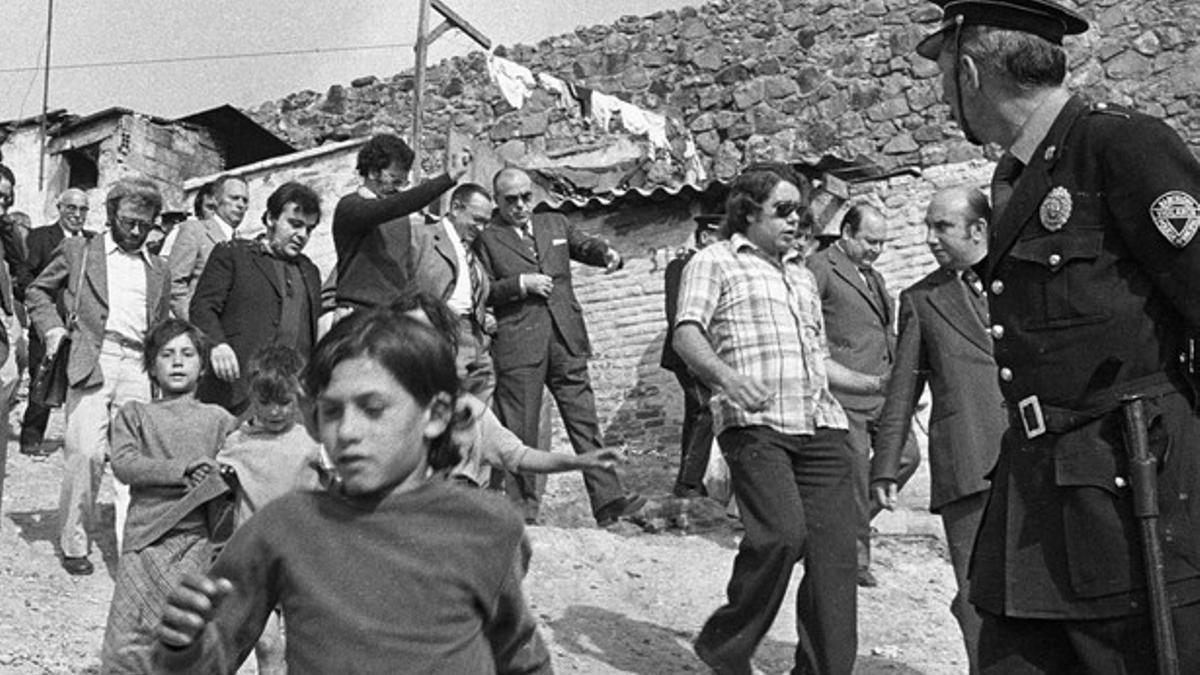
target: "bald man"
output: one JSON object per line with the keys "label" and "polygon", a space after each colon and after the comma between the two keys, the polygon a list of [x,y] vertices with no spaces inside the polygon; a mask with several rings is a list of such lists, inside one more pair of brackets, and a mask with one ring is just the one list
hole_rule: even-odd
{"label": "bald man", "polygon": [[[620,254],[601,239],[587,234],[556,213],[534,213],[534,195],[530,176],[518,168],[502,169],[492,181],[498,210],[490,225],[478,234],[476,250],[491,279],[488,303],[494,310],[498,328],[491,348],[496,370],[495,406],[500,420],[528,446],[537,446],[543,385],[548,386],[557,404],[574,451],[579,455],[602,447],[587,363],[591,349],[580,306],[572,289],[570,260],[615,271],[624,265]],[[640,509],[645,499],[635,494],[624,494],[618,476],[611,468],[584,471],[585,484],[597,523],[603,527]],[[541,487],[533,474],[514,474],[509,484],[509,495],[523,508],[526,522],[537,522]]]}
{"label": "bald man", "polygon": [[[885,379],[890,375],[894,359],[895,337],[895,306],[882,274],[873,266],[887,243],[888,229],[884,215],[875,207],[865,204],[854,204],[843,215],[840,238],[827,248],[808,257],[805,262],[816,278],[827,335],[830,361],[856,372]],[[848,445],[853,455],[858,511],[858,582],[860,586],[872,587],[879,584],[870,569],[870,521],[880,506],[871,502],[868,486],[870,459],[876,427],[884,400],[884,390],[868,393],[846,390],[833,380],[831,390],[845,411],[849,422]],[[919,448],[913,435],[906,440],[904,460],[898,478],[902,486],[914,472],[919,462]]]}
{"label": "bald man", "polygon": [[876,501],[889,510],[896,506],[902,451],[917,404],[927,383],[932,395],[928,452],[932,484],[929,511],[941,516],[958,590],[950,607],[961,628],[972,674],[976,674],[980,617],[968,600],[967,571],[972,542],[979,525],[989,484],[984,476],[996,462],[1007,421],[995,372],[983,284],[972,268],[986,257],[990,209],[986,197],[976,188],[964,186],[943,190],[934,196],[926,212],[926,242],[940,267],[901,293],[895,365],[876,433],[871,469],[871,488]]}

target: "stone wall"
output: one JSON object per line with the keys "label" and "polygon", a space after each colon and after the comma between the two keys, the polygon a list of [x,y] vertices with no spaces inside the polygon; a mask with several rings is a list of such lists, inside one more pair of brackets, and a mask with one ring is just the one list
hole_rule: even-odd
{"label": "stone wall", "polygon": [[[693,132],[708,169],[726,179],[753,157],[797,158],[831,152],[850,160],[861,155],[887,166],[955,163],[982,156],[947,119],[934,64],[913,54],[914,45],[936,25],[940,12],[928,0],[723,0],[698,7],[621,19],[612,24],[584,28],[528,46],[517,45],[497,51],[537,72],[547,72],[683,120]],[[1200,3],[1175,0],[1094,0],[1071,3],[1093,21],[1090,33],[1068,40],[1073,87],[1093,97],[1128,104],[1165,118],[1200,150]],[[488,135],[495,144],[518,144],[525,153],[544,153],[602,138],[605,132],[583,124],[579,116],[555,108],[550,98],[537,96],[518,113],[508,106],[487,77],[483,55],[478,52],[430,67],[426,122],[429,165],[437,165],[448,126],[472,136]],[[320,94],[308,90],[256,108],[250,116],[300,147],[391,129],[407,134],[413,77],[407,72],[382,80],[371,75]]]}

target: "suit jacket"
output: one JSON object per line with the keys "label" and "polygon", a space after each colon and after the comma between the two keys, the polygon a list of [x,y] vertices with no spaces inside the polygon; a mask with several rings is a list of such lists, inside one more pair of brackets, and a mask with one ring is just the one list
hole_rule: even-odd
{"label": "suit jacket", "polygon": [[[536,213],[532,220],[536,254],[512,226],[496,220],[481,232],[476,243],[478,253],[492,281],[489,302],[496,314],[497,331],[493,345],[493,356],[498,369],[535,363],[545,358],[556,327],[562,336],[567,350],[575,356],[590,356],[590,346],[581,308],[572,288],[570,264],[572,260],[595,266],[605,266],[608,245],[600,239],[587,234],[572,224],[559,213]],[[522,294],[519,275],[542,272],[555,281],[550,298]]]}
{"label": "suit jacket", "polygon": [[[202,379],[198,397],[204,402],[218,402],[227,407],[234,407],[246,400],[248,394],[246,373],[249,361],[258,351],[276,338],[283,308],[284,289],[274,267],[274,262],[260,241],[236,240],[216,245],[197,284],[190,306],[190,320],[212,339],[214,345],[226,343],[235,351],[243,375],[236,383],[227,383],[219,380],[209,372]],[[321,281],[318,268],[302,253],[297,260],[304,283],[303,291],[308,297],[309,309],[305,328],[309,333],[310,344],[316,344],[317,319],[320,312]],[[310,354],[300,354],[306,361]]]}
{"label": "suit jacket", "polygon": [[982,318],[972,306],[966,288],[955,271],[939,268],[903,292],[900,297],[899,332],[895,364],[876,435],[870,478],[896,480],[903,449],[917,404],[927,382],[932,392],[928,450],[932,482],[930,510],[935,513],[952,501],[984,491],[989,483],[984,477],[995,463],[1008,420],[996,379],[991,340]]}
{"label": "suit jacket", "polygon": [[177,226],[178,233],[168,257],[168,266],[170,271],[171,297],[170,303],[172,311],[178,318],[189,319],[188,309],[197,284],[213,248],[218,244],[228,240],[221,227],[214,219],[184,221]]}
{"label": "suit jacket", "polygon": [[[26,263],[32,278],[36,278],[50,262],[56,249],[66,237],[60,224],[56,223],[32,229],[26,240],[27,255]],[[65,315],[65,310],[61,303],[60,296],[59,307],[60,313]]]}
{"label": "suit jacket", "polygon": [[665,310],[667,325],[660,363],[661,367],[673,372],[682,372],[687,370],[687,366],[673,348],[673,339],[674,325],[678,309],[678,299],[683,271],[687,263],[696,253],[695,249],[689,249],[686,253],[671,260],[666,267],[664,274],[664,290]]}
{"label": "suit jacket", "polygon": [[[411,279],[418,289],[432,294],[446,301],[453,292],[458,276],[458,260],[453,245],[448,236],[443,221],[433,224],[414,225],[411,230]],[[473,290],[472,307],[473,318],[480,329],[486,326],[487,301],[490,290],[490,281],[486,270],[476,258],[477,277],[480,282]]]}
{"label": "suit jacket", "polygon": [[[61,292],[65,306],[70,310],[77,307],[77,328],[73,333],[68,362],[68,384],[73,387],[88,387],[102,385],[103,378],[98,361],[109,311],[106,247],[111,244],[111,238],[100,234],[68,239],[58,248],[47,266],[30,285],[27,295],[27,304],[31,320],[43,338],[49,330],[65,326],[56,306],[55,299]],[[142,251],[146,276],[146,315],[148,328],[169,315],[169,279],[164,261],[159,257]],[[86,255],[86,270],[82,264]],[[81,269],[85,278],[80,280]]]}
{"label": "suit jacket", "polygon": [[[835,244],[810,256],[805,262],[817,280],[830,355],[833,361],[853,370],[872,375],[883,375],[891,370],[894,358],[895,334],[893,329],[894,305],[881,274],[872,267],[864,272],[874,279],[883,296],[881,305],[865,283],[856,265],[848,258],[839,245]],[[835,396],[844,407],[860,411],[873,411],[882,405],[883,396],[848,394],[834,390]]]}

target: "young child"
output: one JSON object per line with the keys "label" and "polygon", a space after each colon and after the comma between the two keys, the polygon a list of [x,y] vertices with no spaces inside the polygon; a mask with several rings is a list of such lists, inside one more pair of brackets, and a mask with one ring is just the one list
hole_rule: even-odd
{"label": "young child", "polygon": [[[611,469],[620,457],[618,450],[606,448],[578,455],[550,452],[526,446],[520,439],[503,425],[488,406],[470,393],[462,392],[459,397],[452,438],[460,453],[460,462],[442,473],[449,479],[477,487],[487,486],[491,468],[515,472],[546,474],[597,468]],[[412,290],[402,294],[391,306],[392,310],[402,312],[434,328],[452,347],[456,347],[459,320],[443,300],[427,292]],[[461,380],[464,374],[461,370],[458,374]]]}
{"label": "young child", "polygon": [[287,667],[297,673],[383,672],[462,673],[551,673],[550,659],[523,596],[522,583],[530,551],[519,514],[497,502],[498,497],[430,478],[459,459],[448,439],[458,386],[452,349],[429,327],[393,311],[361,310],[338,322],[319,343],[305,374],[305,390],[315,398],[319,436],[339,476],[336,491],[290,493],[266,505],[235,532],[207,577],[189,576],[172,593],[160,627],[154,672],[230,673],[247,656],[273,608],[281,604],[287,629]]}
{"label": "young child", "polygon": [[219,406],[200,403],[195,398],[197,383],[209,353],[209,342],[195,326],[179,319],[169,319],[155,326],[148,334],[143,355],[143,366],[162,393],[153,403],[129,402],[120,409],[110,426],[113,472],[117,479],[129,485],[131,498],[123,539],[125,547],[120,556],[102,651],[102,673],[152,673],[151,659],[158,620],[166,604],[167,595],[185,574],[204,571],[212,560],[212,552],[204,510],[196,510],[182,517],[164,534],[150,540],[149,529],[194,485],[217,467],[214,459],[228,434],[236,427],[236,419]]}
{"label": "young child", "polygon": [[[303,363],[296,350],[280,345],[269,345],[258,352],[249,364],[249,416],[229,438],[217,457],[218,462],[233,469],[237,477],[236,501],[236,522],[239,527],[265,505],[291,491],[317,489],[319,485],[317,469],[322,459],[319,445],[298,422],[301,387],[299,378]],[[259,675],[286,673],[283,632],[277,612],[272,612],[255,647]]]}

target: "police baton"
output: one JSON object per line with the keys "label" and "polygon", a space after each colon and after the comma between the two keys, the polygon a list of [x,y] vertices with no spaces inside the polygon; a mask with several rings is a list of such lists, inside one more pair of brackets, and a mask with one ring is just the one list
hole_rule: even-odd
{"label": "police baton", "polygon": [[1139,522],[1159,675],[1179,675],[1179,664],[1170,606],[1167,595],[1164,568],[1164,557],[1157,527],[1159,514],[1157,494],[1157,459],[1150,453],[1144,402],[1137,394],[1122,398],[1123,430],[1129,466],[1129,474],[1133,495],[1133,514]]}

